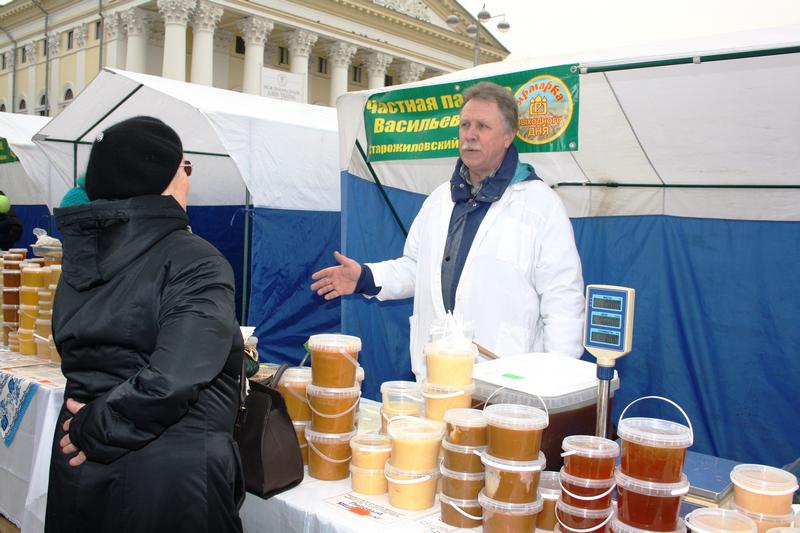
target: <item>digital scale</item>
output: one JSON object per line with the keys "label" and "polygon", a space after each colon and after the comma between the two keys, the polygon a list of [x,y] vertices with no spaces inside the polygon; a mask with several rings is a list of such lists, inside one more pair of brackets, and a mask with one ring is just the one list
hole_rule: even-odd
{"label": "digital scale", "polygon": [[598,383],[596,436],[607,437],[607,423],[610,383],[614,376],[615,360],[630,352],[632,348],[635,298],[635,289],[617,286],[592,284],[586,286],[585,317],[583,339],[584,346],[597,360],[597,373]]}

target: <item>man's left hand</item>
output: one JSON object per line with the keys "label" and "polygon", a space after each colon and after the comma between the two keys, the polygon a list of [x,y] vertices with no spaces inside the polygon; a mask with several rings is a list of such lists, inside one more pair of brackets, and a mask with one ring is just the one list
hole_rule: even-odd
{"label": "man's left hand", "polygon": [[[72,418],[72,417],[66,420],[63,425],[63,429],[66,433],[59,443],[62,452],[66,455],[77,453],[77,454],[69,460],[69,466],[78,466],[84,463],[86,459],[84,452],[80,451],[73,443],[72,445],[69,435],[69,430]],[[72,399],[67,399],[66,404],[68,411],[74,415],[78,413],[86,404],[77,401]]]}

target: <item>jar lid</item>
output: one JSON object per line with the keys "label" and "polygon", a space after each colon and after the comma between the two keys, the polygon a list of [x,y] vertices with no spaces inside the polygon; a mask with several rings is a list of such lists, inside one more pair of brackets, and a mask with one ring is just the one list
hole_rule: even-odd
{"label": "jar lid", "polygon": [[610,505],[608,508],[600,509],[590,509],[580,508],[566,504],[563,500],[558,500],[556,507],[557,511],[561,511],[561,513],[583,518],[589,520],[601,520],[606,518],[613,512],[613,508]]}
{"label": "jar lid", "polygon": [[795,516],[794,512],[790,512],[782,515],[776,515],[754,512],[745,509],[734,503],[734,509],[758,522],[776,522],[775,527],[788,526],[794,520]]}
{"label": "jar lid", "polygon": [[485,445],[470,446],[466,445],[460,445],[454,444],[445,439],[441,444],[443,449],[454,452],[459,453],[467,453],[482,452],[486,450],[487,446]]}
{"label": "jar lid", "polygon": [[546,461],[545,454],[540,450],[537,460],[528,461],[518,461],[498,458],[486,452],[481,453],[481,460],[484,465],[493,468],[506,471],[528,472],[539,471],[545,467]]}
{"label": "jar lid", "polygon": [[690,428],[681,424],[661,419],[637,417],[620,419],[617,430],[619,437],[626,441],[655,447],[674,448],[687,448],[693,444],[693,436]]}
{"label": "jar lid", "polygon": [[475,389],[475,385],[474,382],[466,385],[447,385],[430,383],[426,381],[422,381],[421,384],[423,396],[428,398],[447,397],[457,395],[460,393],[472,395]]}
{"label": "jar lid", "polygon": [[385,435],[374,433],[357,434],[350,442],[350,446],[354,450],[371,453],[376,453],[391,452],[391,440]]}
{"label": "jar lid", "polygon": [[439,496],[440,501],[462,508],[469,507],[480,507],[480,503],[478,499],[467,500],[456,498],[451,497],[443,493],[440,493]]}
{"label": "jar lid", "polygon": [[369,469],[361,467],[356,466],[351,463],[349,467],[351,473],[354,473],[364,475],[380,476],[382,479],[384,476],[384,469]]}
{"label": "jar lid", "polygon": [[416,395],[417,399],[420,391],[420,383],[409,381],[386,381],[381,384],[380,391],[382,394],[386,394],[390,393],[395,394],[403,394]]}
{"label": "jar lid", "polygon": [[357,386],[341,388],[321,387],[310,383],[307,387],[306,392],[308,396],[341,398],[350,398],[359,397],[361,394],[360,386]]}
{"label": "jar lid", "polygon": [[559,472],[551,471],[543,471],[540,476],[538,488],[540,495],[545,499],[550,500],[554,500],[558,499],[561,493],[560,474]]}
{"label": "jar lid", "polygon": [[616,458],[619,454],[619,445],[615,442],[606,438],[586,435],[574,435],[565,437],[562,442],[562,449],[565,452],[591,458]]}
{"label": "jar lid", "polygon": [[423,350],[426,356],[430,354],[436,354],[453,358],[468,358],[473,360],[477,357],[478,353],[477,347],[470,339],[466,339],[462,342],[448,342],[443,339],[441,339],[428,343],[424,346]]}
{"label": "jar lid", "polygon": [[293,420],[292,423],[296,431],[302,429],[306,429],[306,427],[310,424],[310,420],[305,420],[299,421]]}
{"label": "jar lid", "polygon": [[686,475],[682,473],[680,481],[671,483],[658,483],[642,480],[626,475],[618,468],[615,472],[615,479],[619,489],[627,490],[641,494],[657,497],[669,497],[682,496],[688,493],[690,484]]}
{"label": "jar lid", "polygon": [[578,487],[599,489],[604,488],[606,489],[614,485],[615,481],[613,477],[606,479],[594,479],[575,476],[567,473],[563,466],[559,473],[560,482],[565,482]]}
{"label": "jar lid", "polygon": [[532,406],[516,404],[496,404],[487,406],[484,410],[485,417],[490,425],[521,430],[534,430],[543,429],[548,426],[548,415],[542,410]]}
{"label": "jar lid", "polygon": [[796,477],[789,472],[781,469],[765,465],[751,464],[741,464],[735,466],[730,474],[731,481],[737,486],[745,490],[759,494],[770,495],[781,495],[793,493],[798,489],[798,482]]}
{"label": "jar lid", "polygon": [[412,440],[433,440],[440,441],[444,435],[445,431],[445,427],[444,423],[437,421],[415,417],[399,417],[389,421],[387,428],[387,433],[391,439]]}
{"label": "jar lid", "polygon": [[447,410],[444,414],[444,422],[454,425],[465,427],[487,427],[487,422],[482,410],[467,408],[454,408]]}
{"label": "jar lid", "polygon": [[509,503],[498,501],[488,497],[482,489],[478,497],[481,506],[486,510],[511,515],[530,515],[539,513],[543,508],[543,501],[540,496],[536,501],[528,503]]}
{"label": "jar lid", "polygon": [[757,533],[757,526],[754,521],[750,518],[737,511],[717,508],[699,508],[687,514],[684,518],[687,528],[696,533]]}
{"label": "jar lid", "polygon": [[306,383],[310,384],[312,379],[311,367],[288,367],[282,375],[279,383]]}
{"label": "jar lid", "polygon": [[331,351],[336,351],[357,352],[361,350],[361,339],[358,337],[340,334],[317,334],[308,338],[308,346],[310,350]]}
{"label": "jar lid", "polygon": [[485,472],[474,472],[474,473],[455,471],[447,468],[442,465],[440,467],[441,474],[446,477],[463,481],[476,481],[485,479]]}
{"label": "jar lid", "polygon": [[412,470],[396,468],[387,460],[384,467],[384,472],[387,478],[396,478],[404,481],[417,482],[427,481],[427,478],[436,478],[439,474],[439,468],[424,470]]}
{"label": "jar lid", "polygon": [[322,433],[311,429],[307,427],[305,431],[305,435],[307,440],[315,442],[328,443],[334,444],[347,443],[356,434],[355,430],[350,432],[338,434],[328,433]]}
{"label": "jar lid", "polygon": [[[611,521],[611,530],[615,533],[652,533],[651,531],[645,530],[631,526],[623,522],[616,516],[614,516]],[[672,532],[661,532],[664,533],[685,533],[686,529],[683,519],[678,518],[677,526]]]}

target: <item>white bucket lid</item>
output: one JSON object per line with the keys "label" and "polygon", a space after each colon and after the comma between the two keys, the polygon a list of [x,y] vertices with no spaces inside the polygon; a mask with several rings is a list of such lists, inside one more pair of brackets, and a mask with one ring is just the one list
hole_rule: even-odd
{"label": "white bucket lid", "polygon": [[442,476],[463,481],[476,481],[485,479],[485,471],[471,473],[469,472],[460,472],[448,469],[443,464],[439,466]]}
{"label": "white bucket lid", "polygon": [[620,469],[615,470],[615,478],[618,489],[628,490],[640,494],[656,497],[671,497],[682,496],[688,493],[690,484],[686,475],[682,473],[680,481],[672,483],[657,483],[638,479],[622,473]]}
{"label": "white bucket lid", "polygon": [[462,394],[467,394],[471,395],[474,391],[475,387],[474,382],[466,385],[452,385],[436,384],[425,381],[421,381],[422,395],[427,398],[450,397]]}
{"label": "white bucket lid", "polygon": [[613,507],[609,507],[602,509],[588,509],[575,507],[567,504],[562,500],[559,500],[556,505],[556,509],[561,511],[562,513],[587,519],[595,519],[599,520],[607,518],[613,511]]}
{"label": "white bucket lid", "polygon": [[753,520],[741,513],[731,510],[715,508],[701,508],[693,511],[686,515],[684,519],[687,528],[696,533],[757,533],[757,526]]}
{"label": "white bucket lid", "polygon": [[282,375],[279,383],[288,385],[290,383],[303,383],[310,384],[312,380],[311,367],[288,367]]}
{"label": "white bucket lid", "polygon": [[537,430],[546,428],[548,425],[548,418],[547,413],[541,409],[532,406],[516,404],[496,404],[487,406],[484,410],[484,414],[489,425],[504,427],[520,430]]}
{"label": "white bucket lid", "polygon": [[380,389],[381,393],[390,393],[403,394],[407,393],[411,394],[416,393],[418,396],[420,389],[420,384],[416,382],[396,380],[398,381],[387,381],[382,383]]}
{"label": "white bucket lid", "polygon": [[581,457],[598,458],[616,458],[619,454],[619,445],[612,440],[601,437],[585,435],[572,435],[564,438],[562,442],[562,450],[571,454],[580,455]]}
{"label": "white bucket lid", "polygon": [[597,489],[607,489],[615,484],[615,478],[601,479],[584,478],[572,475],[566,472],[563,466],[559,473],[561,483],[562,481],[579,487]]}
{"label": "white bucket lid", "polygon": [[310,350],[331,351],[336,351],[357,352],[361,350],[361,339],[358,337],[340,334],[317,334],[308,338],[308,346]]}
{"label": "white bucket lid", "polygon": [[336,444],[349,443],[350,439],[357,434],[355,430],[350,432],[338,434],[328,433],[322,433],[311,429],[307,427],[305,431],[306,440],[314,442]]}
{"label": "white bucket lid", "polygon": [[467,408],[455,408],[447,410],[444,414],[444,422],[450,424],[458,426],[474,428],[475,427],[487,427],[487,421],[482,410]]}
{"label": "white bucket lid", "polygon": [[775,526],[778,527],[785,526],[791,523],[795,518],[795,514],[793,511],[782,515],[776,515],[753,512],[745,509],[739,506],[734,503],[734,509],[758,522],[775,522],[781,525]]}
{"label": "white bucket lid", "polygon": [[482,489],[478,496],[480,505],[485,510],[511,515],[521,515],[525,516],[540,513],[543,507],[543,501],[541,497],[533,502],[527,503],[509,503],[498,501],[488,497]]}
{"label": "white bucket lid", "polygon": [[537,459],[532,461],[521,461],[502,459],[491,455],[487,452],[481,453],[481,460],[485,467],[493,468],[504,471],[525,472],[531,472],[543,470],[546,464],[546,458],[544,453],[540,451]]}
{"label": "white bucket lid", "polygon": [[626,441],[655,447],[670,448],[687,448],[693,444],[692,430],[687,426],[674,422],[661,419],[637,417],[620,419],[617,431],[620,438]]}
{"label": "white bucket lid", "polygon": [[454,342],[448,342],[443,339],[427,343],[423,348],[423,352],[427,355],[430,353],[440,354],[447,357],[457,358],[469,358],[474,360],[478,354],[477,346],[470,340],[465,338],[463,342],[452,343]]}
{"label": "white bucket lid", "polygon": [[561,473],[553,471],[543,471],[540,476],[538,488],[540,494],[544,499],[551,500],[557,500],[561,493],[560,474]]}
{"label": "white bucket lid", "polygon": [[391,451],[391,441],[388,436],[376,433],[366,433],[362,434],[359,434],[352,438],[350,442],[350,447],[354,450],[366,453],[383,453]]}
{"label": "white bucket lid", "polygon": [[399,417],[389,421],[387,428],[387,433],[391,439],[412,440],[421,440],[425,441],[430,440],[440,441],[444,437],[445,426],[442,422],[416,417]]}
{"label": "white bucket lid", "polygon": [[308,396],[313,397],[344,398],[352,398],[360,396],[361,392],[360,386],[357,386],[341,388],[321,387],[310,383],[307,387],[306,392]]}
{"label": "white bucket lid", "polygon": [[442,447],[443,449],[457,453],[461,453],[472,454],[476,452],[482,452],[486,450],[487,446],[485,445],[467,446],[469,445],[460,445],[454,444],[445,439],[442,442]]}
{"label": "white bucket lid", "polygon": [[745,490],[759,494],[768,495],[783,495],[795,492],[798,488],[798,482],[796,477],[790,472],[770,466],[754,464],[741,464],[735,466],[730,474],[730,479],[736,486]]}
{"label": "white bucket lid", "polygon": [[399,482],[403,484],[409,484],[425,482],[432,478],[437,478],[439,474],[439,468],[424,470],[412,470],[397,468],[387,461],[384,467],[384,473],[388,481],[393,482]]}

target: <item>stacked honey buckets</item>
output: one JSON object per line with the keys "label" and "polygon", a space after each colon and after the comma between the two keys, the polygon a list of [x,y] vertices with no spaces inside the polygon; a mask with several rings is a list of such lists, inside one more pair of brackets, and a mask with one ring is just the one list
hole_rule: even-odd
{"label": "stacked honey buckets", "polygon": [[0,266],[2,270],[3,296],[2,302],[3,318],[2,341],[9,349],[24,355],[37,355],[44,358],[58,360],[59,357],[52,339],[52,304],[57,284],[61,274],[60,254],[51,254],[43,258],[27,259],[27,249],[21,248],[3,252],[0,258]]}
{"label": "stacked honey buckets", "polygon": [[[615,533],[638,533],[642,531],[661,532],[683,532],[685,528],[683,521],[678,517],[683,496],[688,493],[689,483],[683,469],[687,448],[693,444],[693,430],[687,415],[677,404],[668,399],[655,396],[645,396],[630,403],[622,412],[618,425],[618,433],[621,439],[621,463],[615,474],[617,493],[617,513],[611,523],[611,527]],[[656,418],[623,418],[631,406],[644,399],[652,399],[665,401],[679,410],[686,420],[688,425]]]}

